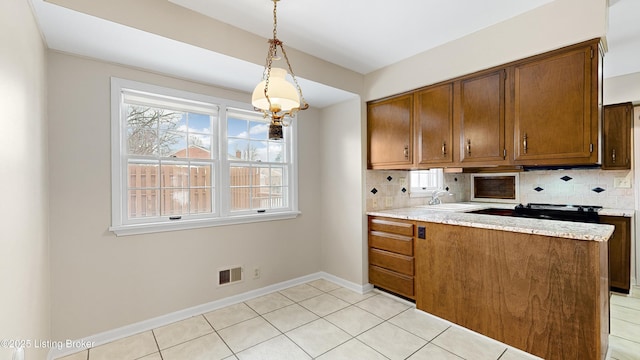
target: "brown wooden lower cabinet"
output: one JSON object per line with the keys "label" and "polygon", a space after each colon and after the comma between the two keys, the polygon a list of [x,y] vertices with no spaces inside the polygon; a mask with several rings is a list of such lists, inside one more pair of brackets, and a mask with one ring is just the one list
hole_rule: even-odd
{"label": "brown wooden lower cabinet", "polygon": [[418,229],[425,226],[427,239],[416,239],[415,249],[416,269],[416,294],[417,308],[545,359],[604,359],[607,350],[609,329],[607,242],[585,241],[433,223],[417,223]]}
{"label": "brown wooden lower cabinet", "polygon": [[378,287],[408,298],[414,299],[414,276],[415,272],[414,263],[414,221],[371,216],[368,220],[369,270],[369,282]]}
{"label": "brown wooden lower cabinet", "polygon": [[630,227],[631,219],[627,217],[609,216],[599,216],[602,223],[610,224],[615,226],[615,230],[608,243],[609,256],[610,290],[629,294],[630,286],[631,258],[630,259],[631,245],[631,229]]}

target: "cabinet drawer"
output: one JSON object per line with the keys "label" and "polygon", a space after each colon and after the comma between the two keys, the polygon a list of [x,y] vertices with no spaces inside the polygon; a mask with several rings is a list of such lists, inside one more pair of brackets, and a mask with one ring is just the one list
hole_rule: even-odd
{"label": "cabinet drawer", "polygon": [[369,268],[369,281],[370,283],[379,287],[407,297],[414,298],[414,281],[413,277],[400,274],[376,266],[370,265]]}
{"label": "cabinet drawer", "polygon": [[390,251],[392,252],[409,256],[413,256],[413,238],[408,236],[398,235],[376,231],[370,231],[368,238],[370,248],[375,248]]}
{"label": "cabinet drawer", "polygon": [[399,235],[412,236],[414,235],[414,225],[412,222],[400,220],[384,218],[369,217],[369,231],[377,231],[390,233]]}
{"label": "cabinet drawer", "polygon": [[369,254],[369,264],[374,265],[410,276],[414,276],[414,259],[415,258],[382,250],[374,249],[370,249]]}

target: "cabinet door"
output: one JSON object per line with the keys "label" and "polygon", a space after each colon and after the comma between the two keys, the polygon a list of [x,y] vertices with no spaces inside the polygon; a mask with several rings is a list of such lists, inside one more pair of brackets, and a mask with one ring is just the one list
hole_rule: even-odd
{"label": "cabinet door", "polygon": [[597,44],[556,53],[547,57],[520,64],[514,66],[513,87],[515,159],[517,163],[529,165],[543,164],[593,164],[597,163],[598,89],[598,54]]}
{"label": "cabinet door", "polygon": [[599,255],[606,251],[604,243],[593,241],[581,241],[537,235],[433,223],[418,223],[418,227],[425,227],[426,239],[417,239],[415,247],[415,295],[417,308],[545,359],[603,359],[602,338],[608,336],[608,293],[604,282],[599,282],[602,266],[607,264]]}
{"label": "cabinet door", "polygon": [[413,95],[408,94],[381,101],[367,103],[368,149],[368,168],[406,169],[411,167],[413,162],[412,153],[413,137],[412,133],[413,121],[412,111]]}
{"label": "cabinet door", "polygon": [[453,84],[450,83],[433,87],[415,93],[416,134],[417,134],[416,147],[418,165],[423,165],[432,166],[435,164],[447,164],[453,162],[453,150],[452,137],[453,125],[452,100]]}
{"label": "cabinet door", "polygon": [[633,114],[633,107],[631,103],[623,103],[625,104],[609,105],[604,107],[603,124],[603,142],[602,169],[630,169],[631,165],[630,160],[630,154],[631,150],[630,145],[631,129],[631,125]]}
{"label": "cabinet door", "polygon": [[615,226],[614,233],[608,242],[609,258],[609,267],[610,289],[619,292],[629,293],[630,287],[630,270],[631,272],[630,255],[631,242],[630,233],[630,218],[625,217],[601,216],[601,223],[610,224]]}
{"label": "cabinet door", "polygon": [[495,72],[461,81],[459,90],[460,142],[460,161],[464,163],[471,162],[504,162],[506,157],[505,136],[505,105],[504,100],[505,78],[506,70],[500,70]]}

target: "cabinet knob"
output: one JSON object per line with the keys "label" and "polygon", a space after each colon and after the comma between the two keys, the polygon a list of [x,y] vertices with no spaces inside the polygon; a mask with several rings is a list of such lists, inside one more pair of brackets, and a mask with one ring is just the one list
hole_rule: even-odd
{"label": "cabinet knob", "polygon": [[408,160],[409,158],[409,147],[410,146],[406,145],[404,147],[404,154],[405,160]]}
{"label": "cabinet knob", "polygon": [[471,155],[471,140],[469,139],[467,139],[467,144],[466,148],[468,156],[469,155]]}
{"label": "cabinet knob", "polygon": [[528,147],[528,138],[527,133],[525,133],[523,139],[523,149],[525,154],[527,153]]}
{"label": "cabinet knob", "polygon": [[614,149],[612,149],[612,156],[611,154],[612,159],[612,163],[615,163],[616,161],[616,150]]}
{"label": "cabinet knob", "polygon": [[446,142],[443,142],[442,147],[442,154],[444,158],[446,155]]}

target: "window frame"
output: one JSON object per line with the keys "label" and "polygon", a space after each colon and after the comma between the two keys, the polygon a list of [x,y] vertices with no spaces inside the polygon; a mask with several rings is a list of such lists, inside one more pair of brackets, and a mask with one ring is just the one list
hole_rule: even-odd
{"label": "window frame", "polygon": [[[409,173],[409,193],[410,197],[432,197],[434,191],[441,190],[444,188],[444,169],[435,168],[434,169],[422,170],[411,170]],[[439,177],[437,186],[428,187],[424,187],[416,186],[412,180],[412,174],[417,174],[420,172],[434,171],[432,170],[436,170],[440,173],[438,175]]]}
{"label": "window frame", "polygon": [[[236,101],[119,78],[111,76],[111,195],[112,209],[110,230],[118,236],[141,234],[217,226],[289,219],[296,218],[300,213],[298,206],[297,120],[289,126],[284,128],[285,151],[289,160],[281,164],[287,168],[288,184],[288,207],[251,212],[230,212],[230,161],[227,154],[227,109],[231,108],[250,111],[254,111],[253,107],[249,104]],[[126,130],[126,108],[124,104],[123,90],[151,94],[152,96],[174,98],[214,105],[218,106],[217,124],[213,134],[216,144],[212,146],[212,151],[217,151],[217,155],[213,160],[209,160],[213,167],[212,214],[185,214],[178,220],[170,220],[168,215],[149,218],[129,219],[127,205],[128,200],[127,171],[128,162]]]}

